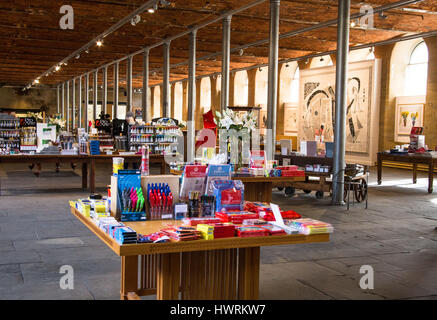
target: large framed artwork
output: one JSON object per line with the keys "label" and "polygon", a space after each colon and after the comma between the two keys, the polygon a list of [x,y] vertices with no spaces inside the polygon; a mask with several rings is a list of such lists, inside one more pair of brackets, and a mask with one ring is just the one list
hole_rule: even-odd
{"label": "large framed artwork", "polygon": [[410,140],[409,135],[410,137],[411,128],[415,126],[418,127],[423,127],[424,106],[426,102],[426,96],[407,96],[403,97],[396,97],[395,132],[395,141],[402,143],[408,143]]}
{"label": "large framed artwork", "polygon": [[284,104],[284,131],[285,135],[297,135],[298,129],[298,119],[299,109],[297,104],[285,103]]}
{"label": "large framed artwork", "polygon": [[[346,152],[347,160],[368,164],[375,164],[378,144],[379,129],[378,125],[379,117],[379,102],[380,64],[380,60],[369,60],[349,64],[346,110]],[[324,138],[325,142],[332,142],[334,138],[335,120],[335,85],[336,73],[335,66],[302,70],[301,74],[298,131],[298,139],[308,141],[315,140],[316,133],[323,129]]]}

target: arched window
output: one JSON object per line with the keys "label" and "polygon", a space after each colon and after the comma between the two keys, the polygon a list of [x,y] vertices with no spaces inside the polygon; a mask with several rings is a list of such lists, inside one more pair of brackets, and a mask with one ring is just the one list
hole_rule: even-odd
{"label": "arched window", "polygon": [[211,108],[211,82],[209,77],[205,77],[201,79],[200,87],[200,91],[201,89],[200,96],[200,103],[201,103],[200,107],[203,108],[203,113],[204,113],[208,112]]}
{"label": "arched window", "polygon": [[299,86],[300,72],[299,67],[297,67],[295,72],[293,78],[291,86],[291,101],[289,102],[298,103],[299,101]]}
{"label": "arched window", "polygon": [[262,110],[267,110],[267,106],[268,86],[268,67],[262,67],[264,68],[259,68],[256,73],[255,86],[255,104],[256,106],[260,106],[264,109]]}
{"label": "arched window", "polygon": [[234,84],[234,105],[237,106],[247,106],[248,104],[248,78],[247,71],[240,71],[235,73]]}
{"label": "arched window", "polygon": [[153,114],[153,118],[157,118],[161,116],[161,91],[160,86],[155,86],[154,91],[154,95]]}
{"label": "arched window", "polygon": [[183,99],[183,91],[182,82],[178,82],[175,84],[174,97],[174,118],[178,120],[182,120]]}
{"label": "arched window", "polygon": [[427,87],[428,56],[428,49],[426,43],[422,41],[414,47],[411,53],[409,63],[406,70],[405,85],[405,96],[413,96],[426,95]]}

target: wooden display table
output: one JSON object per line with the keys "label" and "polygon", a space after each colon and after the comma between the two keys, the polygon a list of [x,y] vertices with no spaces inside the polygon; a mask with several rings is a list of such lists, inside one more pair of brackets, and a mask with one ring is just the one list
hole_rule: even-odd
{"label": "wooden display table", "polygon": [[[172,300],[180,298],[184,300],[227,299],[258,299],[259,289],[260,247],[265,246],[310,243],[329,242],[329,234],[309,235],[290,235],[241,238],[237,237],[211,240],[201,240],[152,244],[134,244],[120,245],[95,225],[91,219],[87,218],[75,209],[71,207],[71,213],[75,216],[121,258],[121,299],[137,299],[141,296],[156,294],[158,300]],[[124,223],[142,235],[157,232],[168,224],[179,225],[180,221],[167,220],[163,221],[135,222]]]}
{"label": "wooden display table", "polygon": [[3,163],[65,163],[63,162],[72,163],[82,163],[82,188],[87,190],[88,165],[89,159],[87,155],[42,155],[34,154],[36,155],[24,154],[20,154],[16,155],[0,155],[0,164]]}
{"label": "wooden display table", "polygon": [[428,193],[432,193],[433,191],[434,166],[437,161],[437,157],[434,157],[429,154],[415,154],[411,153],[405,154],[392,154],[384,152],[377,153],[377,177],[378,185],[382,184],[382,167],[383,161],[390,161],[395,162],[408,163],[413,165],[413,184],[417,183],[417,164],[425,164],[428,168]]}
{"label": "wooden display table", "polygon": [[257,201],[271,203],[272,201],[272,191],[274,184],[285,183],[303,182],[307,178],[303,177],[255,177],[233,176],[232,179],[235,180],[241,180],[244,185],[244,199],[248,201]]}
{"label": "wooden display table", "polygon": [[[47,155],[33,154],[35,155],[27,154],[20,154],[16,155],[0,155],[0,163],[56,163],[82,163],[82,188],[87,190],[88,186],[87,181],[89,171],[89,178],[90,192],[94,193],[96,188],[95,183],[95,174],[96,168],[95,166],[96,162],[112,162],[114,157],[119,157],[124,158],[127,163],[132,162],[140,163],[141,159],[141,155],[66,155]],[[167,166],[163,155],[155,155],[151,154],[149,158],[149,164],[160,164],[161,174],[165,174]],[[88,164],[90,165],[88,171]]]}
{"label": "wooden display table", "polygon": [[[95,166],[96,162],[108,162],[112,163],[114,157],[124,158],[125,163],[134,163],[141,164],[141,155],[109,155],[103,154],[101,155],[92,155],[88,156],[90,160],[90,192],[93,193],[95,192]],[[166,164],[164,155],[150,154],[149,157],[149,165],[154,164],[160,164],[161,174],[166,174]]]}

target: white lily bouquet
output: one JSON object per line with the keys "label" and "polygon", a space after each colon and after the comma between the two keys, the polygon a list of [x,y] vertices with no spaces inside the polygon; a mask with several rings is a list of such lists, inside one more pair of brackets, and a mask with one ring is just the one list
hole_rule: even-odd
{"label": "white lily bouquet", "polygon": [[250,156],[250,136],[252,131],[256,129],[257,123],[257,119],[253,112],[237,113],[230,109],[227,109],[221,113],[216,111],[214,121],[220,131],[220,140],[219,144],[220,148],[220,153],[224,153],[228,154],[228,163],[237,164],[237,167],[241,167],[243,163],[247,164]]}

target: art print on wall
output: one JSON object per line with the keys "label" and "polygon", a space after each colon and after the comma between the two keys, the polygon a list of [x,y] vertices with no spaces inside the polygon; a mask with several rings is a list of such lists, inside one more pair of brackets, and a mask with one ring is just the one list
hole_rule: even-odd
{"label": "art print on wall", "polygon": [[286,103],[284,105],[284,133],[287,135],[296,135],[298,131],[298,120],[299,114],[298,107],[299,106]]}
{"label": "art print on wall", "polygon": [[409,142],[409,138],[412,127],[423,127],[423,120],[424,106],[426,98],[425,96],[416,96],[412,97],[396,97],[395,132],[395,142]]}
{"label": "art print on wall", "polygon": [[[326,67],[301,71],[301,102],[299,112],[299,139],[307,141],[315,140],[315,136],[323,132],[324,142],[332,142],[334,138],[335,118],[335,67]],[[371,113],[372,111],[371,98],[372,86],[375,85],[373,77],[373,66],[369,66],[369,61],[363,63],[354,63],[350,65],[349,69],[346,108],[346,152],[361,154],[368,154],[369,150]]]}

